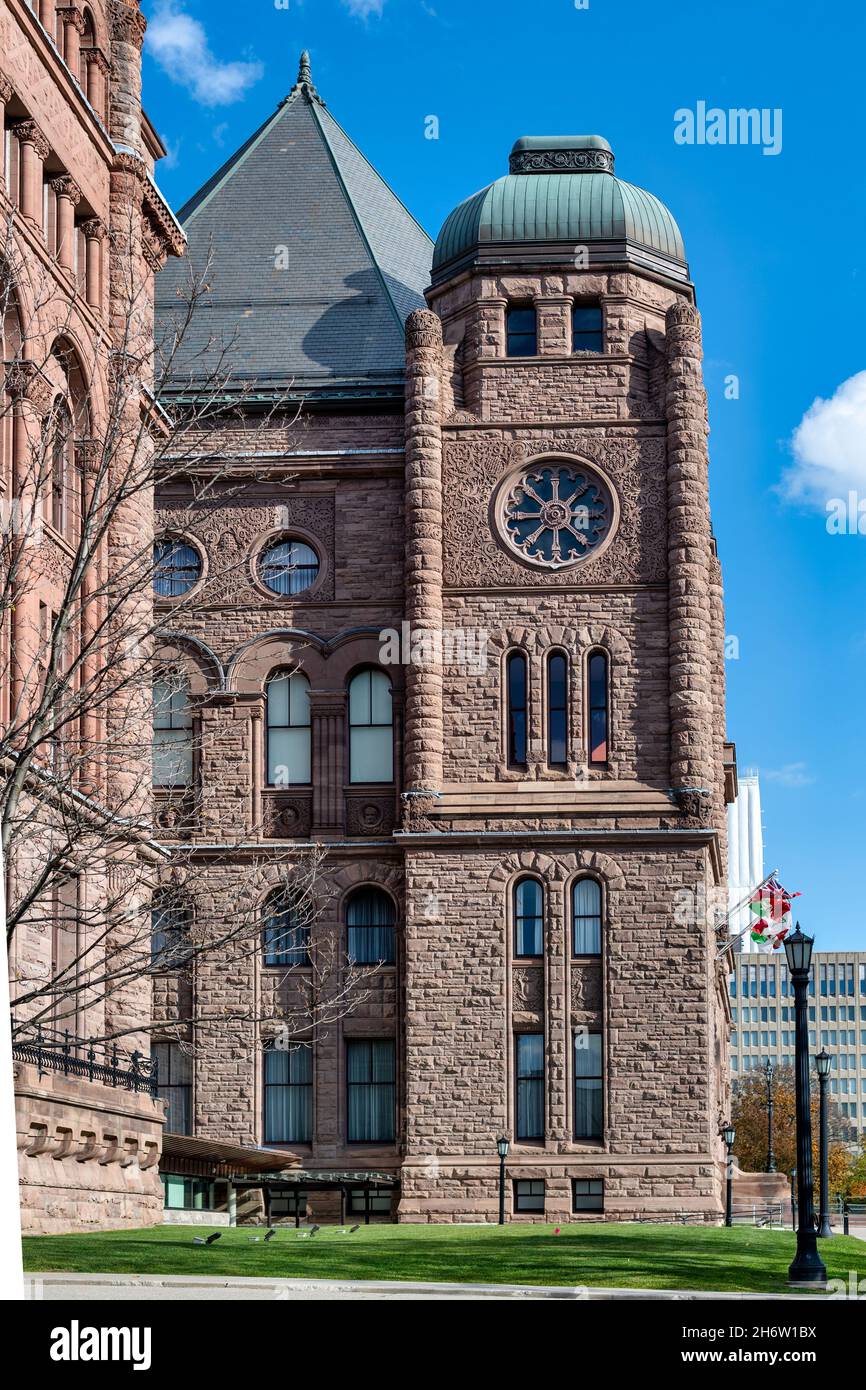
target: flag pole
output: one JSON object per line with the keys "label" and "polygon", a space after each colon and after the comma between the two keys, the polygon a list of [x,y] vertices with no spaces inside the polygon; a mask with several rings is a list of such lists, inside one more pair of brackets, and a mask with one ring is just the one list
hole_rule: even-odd
{"label": "flag pole", "polygon": [[[719,927],[727,924],[734,915],[750,902],[754,895],[758,892],[777,876],[779,870],[773,869],[762,881],[749,890],[743,898],[728,911]],[[747,922],[745,927],[740,930],[735,936],[729,936],[724,945],[717,950],[717,958],[720,958],[751,929],[752,923]]]}

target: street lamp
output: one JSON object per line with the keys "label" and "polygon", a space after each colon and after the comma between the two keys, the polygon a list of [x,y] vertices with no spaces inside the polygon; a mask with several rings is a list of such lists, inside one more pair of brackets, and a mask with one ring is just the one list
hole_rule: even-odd
{"label": "street lamp", "polygon": [[766,1060],[764,1070],[767,1089],[768,1130],[766,1169],[769,1174],[777,1172],[773,1143],[774,1097],[774,1081],[775,1067],[769,1056]]}
{"label": "street lamp", "polygon": [[505,1135],[497,1139],[497,1149],[500,1161],[499,1178],[499,1225],[505,1224],[505,1169],[509,1148],[509,1139]]}
{"label": "street lamp", "polygon": [[798,1200],[797,1252],[789,1270],[789,1282],[809,1284],[826,1283],[827,1273],[817,1249],[817,1239],[814,1223],[808,1020],[808,985],[814,939],[803,933],[798,922],[794,933],[785,937],[784,946],[795,999],[795,1026],[796,1123]]}
{"label": "street lamp", "polygon": [[734,1125],[729,1122],[722,1128],[722,1136],[727,1149],[726,1166],[726,1210],[725,1223],[726,1227],[732,1227],[733,1223],[732,1164],[732,1152],[736,1136]]}
{"label": "street lamp", "polygon": [[830,1221],[829,1202],[828,1122],[828,1081],[831,1064],[831,1055],[822,1049],[815,1059],[820,1091],[820,1126],[819,1139],[820,1161],[820,1202],[818,1238],[831,1238],[833,1233]]}

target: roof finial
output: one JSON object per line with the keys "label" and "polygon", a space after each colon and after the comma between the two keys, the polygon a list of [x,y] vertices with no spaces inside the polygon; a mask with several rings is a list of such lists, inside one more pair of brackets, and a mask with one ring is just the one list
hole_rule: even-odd
{"label": "roof finial", "polygon": [[309,51],[305,50],[301,53],[297,80],[286,99],[288,102],[302,93],[309,100],[314,100],[325,106],[312,81],[310,57]]}

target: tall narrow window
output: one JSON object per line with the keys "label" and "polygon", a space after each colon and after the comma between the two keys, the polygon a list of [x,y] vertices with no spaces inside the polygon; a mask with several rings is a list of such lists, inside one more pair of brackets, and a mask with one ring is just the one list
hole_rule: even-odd
{"label": "tall narrow window", "polygon": [[595,955],[601,954],[601,888],[598,882],[590,878],[582,878],[575,882],[572,895],[573,933],[573,952],[574,956]]}
{"label": "tall narrow window", "polygon": [[266,695],[267,749],[267,779],[269,785],[308,785],[311,780],[311,743],[310,682],[302,672],[276,674],[268,681]]}
{"label": "tall narrow window", "polygon": [[280,967],[305,966],[309,964],[310,925],[305,912],[295,903],[287,890],[279,890],[268,899],[264,912],[263,943],[264,965],[270,967]]}
{"label": "tall narrow window", "polygon": [[193,778],[193,722],[189,686],[180,674],[169,674],[156,680],[153,689],[153,784],[158,787],[175,787],[189,785]]}
{"label": "tall narrow window", "polygon": [[389,1142],[395,1138],[395,1045],[392,1039],[382,1040],[351,1040],[346,1045],[348,1118],[348,1142]]}
{"label": "tall narrow window", "polygon": [[576,1139],[601,1139],[603,1126],[602,1059],[602,1034],[579,1031],[574,1036],[574,1134]]}
{"label": "tall narrow window", "polygon": [[312,1046],[304,1042],[281,1050],[271,1044],[264,1051],[264,1143],[310,1143],[312,1138]]}
{"label": "tall narrow window", "polygon": [[391,684],[384,672],[374,669],[367,669],[355,675],[349,685],[350,765],[350,781],[354,783],[386,783],[393,781],[393,716]]}
{"label": "tall narrow window", "polygon": [[508,656],[507,664],[508,765],[514,767],[526,767],[527,759],[528,725],[528,688],[527,659],[523,652],[513,652]]}
{"label": "tall narrow window", "polygon": [[153,1044],[153,1055],[157,1065],[157,1096],[168,1103],[165,1127],[167,1132],[188,1136],[192,1129],[192,1070],[191,1057],[176,1043],[162,1042]]}
{"label": "tall narrow window", "polygon": [[518,1139],[532,1140],[544,1138],[544,1037],[542,1033],[518,1034],[516,1042],[517,1118],[516,1135]]}
{"label": "tall narrow window", "polygon": [[516,307],[508,310],[506,322],[506,349],[508,357],[537,356],[537,325],[536,312],[533,307]]}
{"label": "tall narrow window", "polygon": [[608,760],[608,658],[604,652],[596,651],[590,654],[588,662],[588,735],[589,739],[588,760],[591,765],[605,765]]}
{"label": "tall narrow window", "polygon": [[599,353],[603,352],[603,333],[602,310],[598,303],[592,304],[575,304],[572,312],[573,352],[585,351]]}
{"label": "tall narrow window", "polygon": [[181,968],[189,959],[191,948],[190,935],[192,916],[190,909],[181,903],[163,895],[154,900],[151,915],[151,963],[158,970],[169,971]]}
{"label": "tall narrow window", "polygon": [[543,887],[536,879],[524,878],[514,886],[514,944],[515,955],[519,957],[541,957],[543,953]]}
{"label": "tall narrow window", "polygon": [[563,767],[567,765],[568,725],[568,663],[565,654],[556,652],[551,654],[548,660],[548,687],[547,691],[548,711],[548,762],[551,767]]}
{"label": "tall narrow window", "polygon": [[395,960],[395,915],[393,902],[385,892],[375,887],[358,889],[350,898],[347,909],[348,953],[350,962],[360,964],[391,963]]}
{"label": "tall narrow window", "polygon": [[69,485],[70,469],[73,441],[72,421],[66,406],[61,403],[54,407],[51,444],[50,500],[49,515],[51,523],[56,531],[65,534],[67,525],[67,490]]}

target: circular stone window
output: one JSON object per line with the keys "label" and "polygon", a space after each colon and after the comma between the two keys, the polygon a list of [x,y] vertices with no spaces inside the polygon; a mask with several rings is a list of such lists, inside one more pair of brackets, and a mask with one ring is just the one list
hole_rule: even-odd
{"label": "circular stone window", "polygon": [[572,565],[598,551],[612,530],[616,508],[611,490],[599,476],[581,464],[550,461],[529,466],[504,481],[500,491],[498,513],[499,527],[509,549],[524,561],[543,568],[557,569]]}
{"label": "circular stone window", "polygon": [[258,557],[258,574],[265,586],[277,595],[291,596],[309,589],[314,583],[319,573],[320,563],[316,552],[305,542],[289,537],[267,547]]}
{"label": "circular stone window", "polygon": [[163,538],[155,542],[153,548],[153,586],[155,594],[160,597],[175,598],[185,596],[198,582],[202,573],[202,559],[195,548],[182,540]]}

